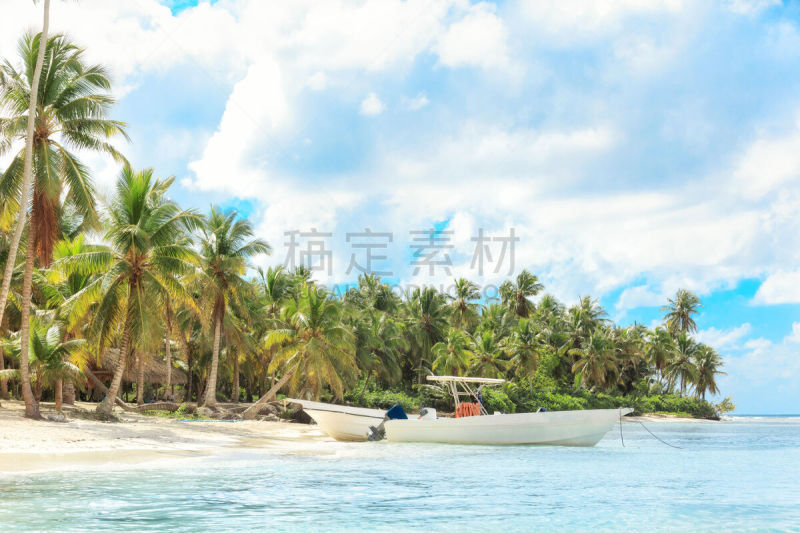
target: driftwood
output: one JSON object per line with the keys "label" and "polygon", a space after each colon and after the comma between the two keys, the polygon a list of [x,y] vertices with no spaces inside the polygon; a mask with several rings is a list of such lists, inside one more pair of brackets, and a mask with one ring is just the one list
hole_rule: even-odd
{"label": "driftwood", "polygon": [[153,403],[145,404],[137,406],[134,410],[139,413],[147,411],[165,411],[174,412],[179,409],[180,405],[172,402],[155,402]]}
{"label": "driftwood", "polygon": [[254,420],[263,406],[276,397],[277,393],[290,379],[297,369],[297,365],[287,372],[284,375],[275,385],[254,404],[242,413],[243,419],[248,420]]}
{"label": "driftwood", "polygon": [[[108,394],[109,390],[89,369],[85,369],[84,373],[89,379],[96,388],[100,389],[103,393]],[[121,398],[117,397],[116,396],[115,401],[116,405],[120,406],[124,410],[128,412],[136,412],[137,409],[129,406],[123,402]]]}

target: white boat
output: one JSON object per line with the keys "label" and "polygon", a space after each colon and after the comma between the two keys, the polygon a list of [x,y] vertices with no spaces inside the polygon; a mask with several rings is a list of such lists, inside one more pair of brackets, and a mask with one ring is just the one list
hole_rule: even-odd
{"label": "white boat", "polygon": [[582,446],[594,446],[625,415],[633,411],[629,408],[546,412],[489,415],[479,400],[482,387],[502,384],[505,380],[446,376],[429,376],[428,380],[441,383],[453,394],[458,411],[463,395],[475,400],[481,415],[456,418],[389,420],[384,423],[387,440],[391,442],[432,442],[462,444],[528,444]]}
{"label": "white boat", "polygon": [[378,426],[384,419],[386,411],[384,410],[344,406],[312,401],[286,398],[285,402],[297,403],[303,406],[303,410],[316,422],[323,431],[336,440],[345,441],[367,441],[370,433],[370,426]]}

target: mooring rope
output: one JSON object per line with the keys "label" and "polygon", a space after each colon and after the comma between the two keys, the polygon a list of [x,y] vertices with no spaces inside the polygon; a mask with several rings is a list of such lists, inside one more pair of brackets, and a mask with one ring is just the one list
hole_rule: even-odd
{"label": "mooring rope", "polygon": [[[629,421],[640,424],[649,434],[657,440],[666,445],[673,448],[678,449],[683,449],[682,447],[669,443],[665,441],[656,435],[651,431],[640,421]],[[622,417],[621,409],[619,410],[620,420],[620,436],[623,447],[625,447],[624,439],[622,429],[623,418]]]}

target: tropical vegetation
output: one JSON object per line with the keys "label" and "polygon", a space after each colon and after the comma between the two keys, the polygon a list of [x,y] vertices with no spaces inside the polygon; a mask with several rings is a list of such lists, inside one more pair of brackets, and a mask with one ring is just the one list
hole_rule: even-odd
{"label": "tropical vegetation", "polygon": [[[181,207],[168,196],[174,178],[159,178],[153,168],[134,169],[111,141],[125,138],[126,125],[110,118],[113,102],[105,68],[85,63],[83,50],[62,34],[45,38],[30,34],[21,39],[19,65],[8,59],[0,68],[0,152],[18,151],[0,175],[0,254],[4,271],[0,327],[0,377],[5,391],[24,398],[27,416],[38,417],[38,401],[53,398],[58,408],[80,396],[98,401],[98,411],[107,416],[123,394],[134,389],[139,405],[159,397],[214,407],[218,401],[269,401],[280,391],[295,395],[385,406],[398,402],[414,408],[424,401],[447,408],[447,396],[425,382],[430,373],[506,378],[506,387],[485,393],[491,409],[510,411],[632,405],[640,411],[677,411],[712,417],[716,410],[705,397],[718,394],[723,358],[713,348],[695,340],[700,299],[683,288],[665,305],[663,322],[655,327],[614,325],[596,299],[587,296],[568,306],[549,294],[537,276],[526,269],[500,285],[498,299],[483,300],[476,283],[456,278],[449,293],[425,286],[400,295],[376,275],[365,274],[341,295],[315,283],[306,267],[257,269],[252,261],[271,252],[269,244],[257,238],[250,222],[235,211],[212,206],[206,214]],[[122,163],[113,196],[102,201],[95,192],[90,169],[80,161],[77,152],[96,151]],[[168,368],[164,382],[146,381],[145,369],[154,363]]]}

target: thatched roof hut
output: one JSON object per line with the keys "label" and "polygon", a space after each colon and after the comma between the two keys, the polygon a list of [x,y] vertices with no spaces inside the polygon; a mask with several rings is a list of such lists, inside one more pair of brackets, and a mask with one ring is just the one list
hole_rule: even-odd
{"label": "thatched roof hut", "polygon": [[[162,385],[166,383],[167,369],[166,361],[159,356],[153,356],[148,354],[144,354],[144,383]],[[92,372],[102,381],[110,380],[119,360],[119,349],[113,348],[107,350],[103,358],[102,364]],[[137,358],[141,353],[137,351],[128,359],[123,380],[129,382],[134,382],[138,381],[137,370]],[[170,380],[174,384],[185,384],[188,380],[186,373],[182,370],[173,366]]]}

